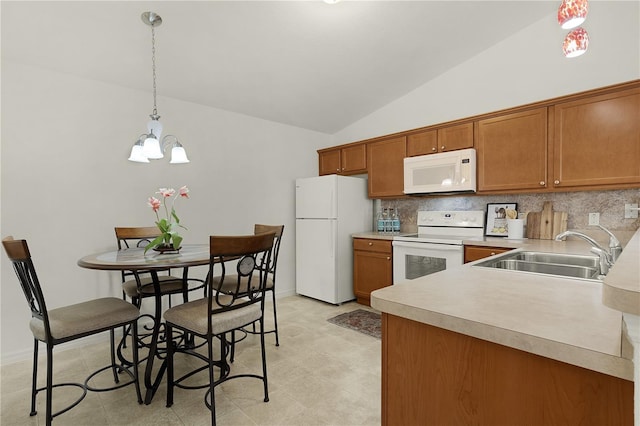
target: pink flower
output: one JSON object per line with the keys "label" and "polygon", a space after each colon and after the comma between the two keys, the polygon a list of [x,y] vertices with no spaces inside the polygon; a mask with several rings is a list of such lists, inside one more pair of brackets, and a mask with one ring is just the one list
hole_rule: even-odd
{"label": "pink flower", "polygon": [[148,200],[148,204],[153,210],[156,214],[161,206],[161,201],[154,197],[150,197]]}
{"label": "pink flower", "polygon": [[172,188],[160,188],[158,193],[162,195],[162,197],[167,198],[168,198],[174,195],[175,194],[175,190]]}
{"label": "pink flower", "polygon": [[188,192],[189,194],[189,188],[188,190],[187,186],[184,186],[180,188],[179,191],[180,196],[185,198],[189,198]]}

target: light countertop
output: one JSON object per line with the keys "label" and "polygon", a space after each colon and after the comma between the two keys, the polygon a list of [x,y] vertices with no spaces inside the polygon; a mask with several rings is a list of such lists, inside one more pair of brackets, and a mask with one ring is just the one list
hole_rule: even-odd
{"label": "light countertop", "polygon": [[[633,380],[632,348],[622,329],[622,313],[603,304],[603,285],[616,289],[640,283],[640,269],[638,265],[640,241],[640,230],[627,245],[623,254],[607,277],[608,284],[576,279],[547,276],[473,266],[482,260],[374,291],[371,295],[371,307],[383,312],[439,327],[629,380]],[[465,240],[464,244],[469,244],[561,253],[588,254],[590,246],[583,241],[575,240],[560,242],[549,240],[512,240],[501,238],[483,238],[476,240]],[[632,294],[640,295],[640,289],[631,290]]]}

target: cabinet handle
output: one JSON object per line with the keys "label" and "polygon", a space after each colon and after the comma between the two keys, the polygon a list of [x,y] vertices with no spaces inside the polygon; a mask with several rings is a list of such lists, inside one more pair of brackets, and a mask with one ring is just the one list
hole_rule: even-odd
{"label": "cabinet handle", "polygon": [[343,171],[346,169],[343,167],[342,170]]}
{"label": "cabinet handle", "polygon": [[433,152],[437,151],[437,148],[436,147],[432,147],[432,151],[435,151]]}
{"label": "cabinet handle", "polygon": [[554,183],[555,184],[557,185],[561,183],[560,182],[559,180],[555,180]]}
{"label": "cabinet handle", "polygon": [[388,255],[386,259],[387,260],[391,260],[391,259]]}
{"label": "cabinet handle", "polygon": [[340,172],[340,171],[339,167],[337,170],[336,168],[336,172]]}
{"label": "cabinet handle", "polygon": [[490,255],[493,256],[497,254],[495,252],[491,252]]}
{"label": "cabinet handle", "polygon": [[371,242],[369,242],[368,245],[371,246],[374,244]]}
{"label": "cabinet handle", "polygon": [[545,181],[541,181],[539,182],[540,186],[544,186],[545,185]]}
{"label": "cabinet handle", "polygon": [[445,146],[444,145],[440,148],[443,150],[445,150]]}

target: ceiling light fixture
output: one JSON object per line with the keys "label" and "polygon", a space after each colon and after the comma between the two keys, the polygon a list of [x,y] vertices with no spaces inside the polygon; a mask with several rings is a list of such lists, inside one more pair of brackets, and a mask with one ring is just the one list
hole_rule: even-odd
{"label": "ceiling light fixture", "polygon": [[136,162],[149,163],[149,159],[159,159],[164,157],[164,151],[171,146],[171,159],[170,164],[189,163],[185,150],[176,137],[172,135],[166,135],[164,138],[160,139],[162,132],[162,125],[159,121],[160,116],[157,114],[156,77],[155,48],[155,27],[159,26],[162,22],[162,18],[157,14],[153,12],[144,12],[141,16],[142,21],[151,27],[152,41],[152,59],[153,81],[153,110],[150,116],[151,120],[147,124],[147,133],[141,135],[132,148],[130,156],[128,160]]}
{"label": "ceiling light fixture", "polygon": [[579,26],[585,21],[588,13],[588,0],[563,0],[558,9],[557,18],[559,23],[563,29],[571,29]]}
{"label": "ceiling light fixture", "polygon": [[571,58],[579,56],[585,53],[588,47],[589,43],[589,37],[587,32],[583,27],[578,27],[570,32],[565,38],[563,44],[563,50],[564,54],[567,58]]}

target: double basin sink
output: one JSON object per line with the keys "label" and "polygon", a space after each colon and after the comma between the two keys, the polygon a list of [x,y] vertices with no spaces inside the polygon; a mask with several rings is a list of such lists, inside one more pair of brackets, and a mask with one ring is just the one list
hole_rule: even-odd
{"label": "double basin sink", "polygon": [[550,253],[530,251],[519,251],[521,252],[510,253],[478,263],[474,266],[476,266],[540,274],[595,281],[601,281],[602,276],[601,274],[599,258],[594,256]]}

